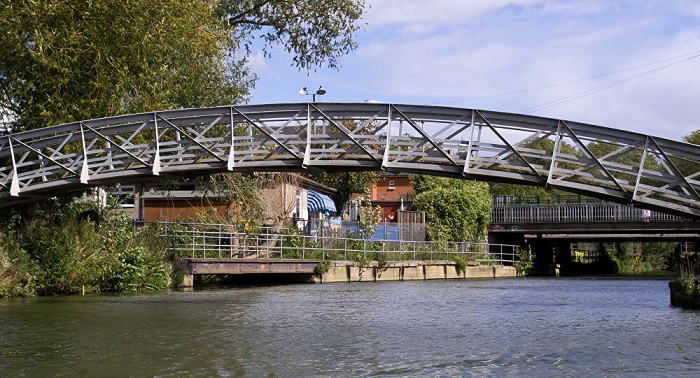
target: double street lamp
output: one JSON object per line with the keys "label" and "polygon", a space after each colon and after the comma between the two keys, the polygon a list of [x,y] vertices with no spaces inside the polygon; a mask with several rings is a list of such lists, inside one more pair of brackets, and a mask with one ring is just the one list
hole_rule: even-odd
{"label": "double street lamp", "polygon": [[321,87],[323,86],[320,86],[318,90],[314,93],[309,93],[307,89],[307,87],[305,87],[299,90],[300,95],[307,95],[305,96],[311,95],[312,97],[312,102],[316,103],[316,95],[324,95],[327,91]]}

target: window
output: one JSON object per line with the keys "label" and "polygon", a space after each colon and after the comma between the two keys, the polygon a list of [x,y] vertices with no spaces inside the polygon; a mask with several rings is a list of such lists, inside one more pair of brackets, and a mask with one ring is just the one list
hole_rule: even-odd
{"label": "window", "polygon": [[135,186],[125,186],[118,184],[115,191],[112,191],[108,194],[115,199],[115,201],[123,207],[134,207],[135,190]]}

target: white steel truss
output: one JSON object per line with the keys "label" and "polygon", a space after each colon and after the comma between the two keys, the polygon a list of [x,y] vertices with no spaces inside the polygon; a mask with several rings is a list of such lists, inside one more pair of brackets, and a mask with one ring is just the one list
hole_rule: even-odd
{"label": "white steel truss", "polygon": [[242,105],[152,112],[83,121],[19,133],[0,136],[0,206],[42,199],[64,192],[125,182],[169,180],[178,177],[194,177],[218,172],[383,170],[391,172],[417,173],[486,181],[509,182],[549,187],[693,218],[700,218],[700,146],[618,129],[555,119],[483,110],[446,107],[365,103],[295,103],[286,104]]}

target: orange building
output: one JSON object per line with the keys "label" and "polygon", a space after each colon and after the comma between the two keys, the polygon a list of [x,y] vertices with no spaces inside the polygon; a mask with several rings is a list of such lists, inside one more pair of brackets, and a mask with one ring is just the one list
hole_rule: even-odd
{"label": "orange building", "polygon": [[[370,185],[370,197],[373,206],[380,206],[383,210],[383,214],[382,221],[393,222],[397,222],[397,211],[402,210],[408,210],[413,199],[414,193],[408,174],[380,174],[377,183]],[[356,193],[351,196],[353,200],[363,194]]]}

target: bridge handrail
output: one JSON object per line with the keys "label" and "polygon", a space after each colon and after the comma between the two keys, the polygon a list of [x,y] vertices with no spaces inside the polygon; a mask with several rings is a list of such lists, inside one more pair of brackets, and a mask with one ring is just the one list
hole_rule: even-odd
{"label": "bridge handrail", "polygon": [[474,180],[508,182],[546,187],[700,219],[700,146],[623,130],[624,125],[605,127],[557,119],[476,109],[396,104],[359,103],[284,103],[252,105],[229,105],[209,108],[168,110],[88,120],[0,136],[0,206],[49,198],[63,192],[120,183],[125,181],[160,182],[178,177],[200,176],[220,172],[297,171],[311,169],[319,171],[379,171],[428,174]]}
{"label": "bridge handrail", "polygon": [[381,261],[440,261],[451,260],[457,257],[469,262],[492,265],[514,265],[520,246],[503,244],[473,243],[469,242],[395,241],[384,240],[374,241],[349,238],[323,237],[293,234],[252,234],[231,231],[217,225],[210,227],[173,227],[177,223],[169,223],[161,226],[161,236],[167,240],[169,250],[179,256],[193,258],[262,258],[316,260],[354,260],[371,258]]}

